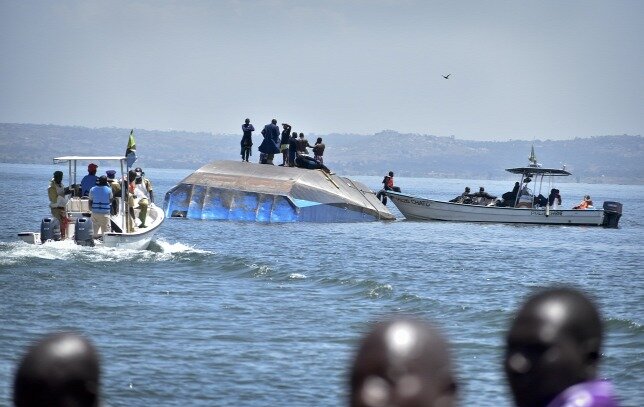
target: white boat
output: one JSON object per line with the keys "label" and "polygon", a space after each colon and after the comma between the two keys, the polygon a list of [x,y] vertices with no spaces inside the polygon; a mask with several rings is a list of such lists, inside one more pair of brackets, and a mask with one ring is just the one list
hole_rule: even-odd
{"label": "white boat", "polygon": [[[128,231],[126,214],[130,212],[126,197],[126,192],[123,187],[122,196],[117,198],[118,204],[118,213],[110,216],[112,231],[105,233],[101,239],[92,239],[92,230],[87,231],[83,227],[86,222],[91,226],[91,210],[88,197],[73,196],[66,202],[65,209],[67,221],[65,225],[59,225],[64,229],[65,240],[74,240],[77,244],[93,246],[95,243],[108,247],[142,250],[146,249],[166,217],[163,209],[150,202],[145,222],[148,227],[141,227],[138,219],[140,212],[138,207],[134,208],[134,219],[130,219],[130,231]],[[115,156],[66,156],[53,159],[54,163],[68,163],[68,179],[72,185],[77,184],[77,166],[79,162],[100,162],[103,167],[107,162],[116,163],[120,166],[121,180],[126,176],[126,158]],[[41,232],[23,232],[18,234],[19,238],[25,242],[33,244],[42,244],[52,240],[61,240],[60,229],[57,234],[47,226],[57,224],[58,220],[48,216],[41,221]]]}
{"label": "white boat", "polygon": [[[529,166],[505,169],[511,173],[520,175],[519,185],[528,185],[533,181],[536,192],[522,195],[520,190],[509,206],[499,206],[500,200],[484,200],[483,204],[475,204],[451,202],[419,197],[387,190],[386,194],[407,219],[499,223],[589,226],[600,226],[617,228],[623,207],[620,202],[605,201],[602,208],[574,209],[563,209],[553,205],[543,204],[543,199],[547,199],[540,193],[543,187],[552,186],[554,177],[568,176],[572,174],[564,169],[542,168],[536,161],[533,150]],[[476,193],[471,195],[476,202]],[[541,199],[542,205],[537,202]]]}

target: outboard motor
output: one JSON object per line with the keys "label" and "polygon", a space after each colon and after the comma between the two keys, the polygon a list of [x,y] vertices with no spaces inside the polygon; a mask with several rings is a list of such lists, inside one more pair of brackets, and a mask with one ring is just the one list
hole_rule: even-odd
{"label": "outboard motor", "polygon": [[56,241],[60,241],[62,237],[61,232],[61,228],[59,220],[56,218],[46,217],[41,222],[40,235],[42,244],[49,240]]}
{"label": "outboard motor", "polygon": [[75,229],[75,235],[74,240],[77,245],[88,246],[94,246],[93,231],[93,223],[90,217],[81,217],[76,220]]}
{"label": "outboard motor", "polygon": [[622,214],[622,204],[618,202],[612,201],[606,201],[603,203],[604,215],[604,219],[602,225],[607,228],[617,228],[619,220]]}

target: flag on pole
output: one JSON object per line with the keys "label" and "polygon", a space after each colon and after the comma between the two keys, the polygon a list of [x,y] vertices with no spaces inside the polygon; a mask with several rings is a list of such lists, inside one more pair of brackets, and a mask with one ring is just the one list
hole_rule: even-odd
{"label": "flag on pole", "polygon": [[130,133],[128,142],[125,154],[125,156],[127,159],[127,164],[128,168],[132,166],[136,160],[137,159],[136,154],[136,146],[135,139],[133,133],[133,128]]}

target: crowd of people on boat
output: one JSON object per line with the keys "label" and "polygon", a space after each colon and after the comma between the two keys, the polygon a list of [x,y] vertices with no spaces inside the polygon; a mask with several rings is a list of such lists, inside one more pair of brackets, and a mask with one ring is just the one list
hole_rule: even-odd
{"label": "crowd of people on boat", "polygon": [[[551,189],[548,197],[545,197],[541,194],[535,196],[528,185],[532,180],[528,177],[523,180],[524,185],[521,187],[519,182],[516,182],[512,190],[502,194],[501,198],[488,194],[482,185],[477,193],[471,193],[470,187],[466,187],[463,193],[448,201],[454,203],[476,205],[504,207],[529,208],[542,208],[559,209],[562,204],[562,198],[559,189],[555,188]],[[593,204],[589,195],[585,195],[582,201],[571,209],[593,209]]]}
{"label": "crowd of people on boat", "polygon": [[[282,123],[282,128],[281,133],[276,119],[272,119],[270,123],[264,126],[261,132],[263,138],[261,143],[258,148],[259,154],[259,163],[262,164],[274,165],[275,156],[281,154],[282,156],[282,163],[277,166],[306,168],[311,169],[321,169],[327,172],[331,172],[324,164],[324,159],[325,145],[321,137],[318,137],[314,145],[310,145],[303,132],[298,133],[292,130],[292,126],[287,123]],[[252,149],[253,143],[252,134],[255,130],[254,126],[250,123],[250,119],[247,118],[242,126],[241,153],[242,162],[248,162],[252,153]],[[313,157],[310,156],[308,148],[312,149]]]}
{"label": "crowd of people on boat", "polygon": [[[110,217],[118,214],[119,208],[119,200],[122,196],[122,192],[125,188],[129,211],[127,218],[127,232],[132,232],[137,228],[146,228],[147,216],[150,203],[154,203],[152,182],[146,176],[141,166],[128,171],[127,178],[116,180],[116,171],[111,169],[106,171],[104,175],[97,175],[98,165],[94,163],[90,163],[87,168],[88,173],[82,179],[80,183],[65,187],[63,183],[63,171],[55,171],[49,185],[48,192],[50,210],[52,215],[60,224],[61,238],[65,238],[66,231],[69,220],[66,207],[69,197],[76,197],[85,198],[89,201],[94,239],[99,238],[112,230],[112,223]],[[139,223],[136,222],[135,209],[138,209],[138,217]]]}
{"label": "crowd of people on boat", "polygon": [[[509,324],[506,334],[502,366],[515,406],[522,407],[616,407],[620,404],[610,381],[598,378],[598,369],[602,356],[603,324],[597,307],[587,295],[573,288],[550,287],[530,295],[520,307]],[[432,407],[448,407],[457,405],[463,382],[456,373],[449,341],[437,326],[423,319],[401,315],[380,321],[371,326],[359,343],[349,368],[346,384],[348,396],[347,405],[354,407]],[[99,351],[88,337],[72,332],[47,334],[29,346],[15,370],[13,385],[13,402],[16,407],[64,406],[91,407],[103,405]]]}

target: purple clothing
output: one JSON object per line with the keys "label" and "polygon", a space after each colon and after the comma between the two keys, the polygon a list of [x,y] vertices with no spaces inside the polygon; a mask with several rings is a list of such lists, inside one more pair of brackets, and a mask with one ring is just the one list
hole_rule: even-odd
{"label": "purple clothing", "polygon": [[607,381],[597,380],[584,382],[572,386],[568,388],[561,393],[546,406],[548,407],[618,407],[619,405],[616,400],[611,383]]}

